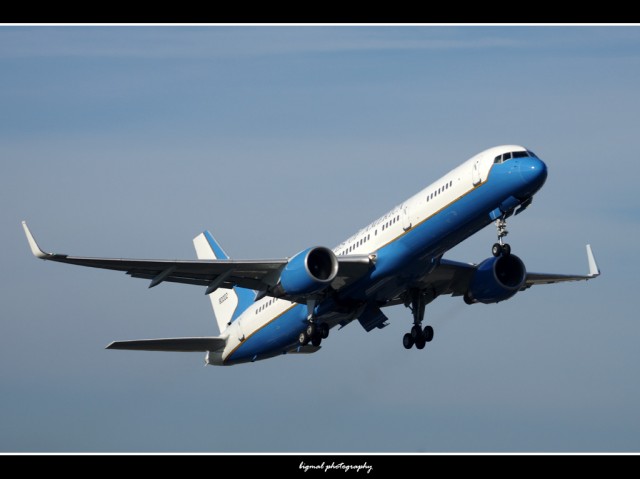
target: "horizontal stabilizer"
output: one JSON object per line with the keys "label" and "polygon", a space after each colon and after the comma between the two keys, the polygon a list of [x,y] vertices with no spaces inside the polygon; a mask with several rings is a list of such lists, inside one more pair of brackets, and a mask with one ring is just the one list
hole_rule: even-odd
{"label": "horizontal stabilizer", "polygon": [[181,338],[173,338],[151,339],[124,341],[114,341],[105,348],[107,349],[150,351],[183,352],[200,352],[217,351],[225,348],[225,339],[218,337],[185,337]]}

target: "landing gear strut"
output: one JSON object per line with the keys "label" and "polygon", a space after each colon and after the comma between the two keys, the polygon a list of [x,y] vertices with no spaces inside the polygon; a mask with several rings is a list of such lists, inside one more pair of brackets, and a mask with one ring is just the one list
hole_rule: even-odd
{"label": "landing gear strut", "polygon": [[410,333],[406,333],[403,338],[403,344],[406,349],[411,349],[415,343],[416,349],[423,349],[428,341],[429,342],[433,339],[434,333],[432,326],[425,326],[423,330],[421,325],[424,318],[425,306],[426,306],[424,294],[421,290],[415,290],[411,292],[411,300],[410,307],[414,319],[414,323]]}
{"label": "landing gear strut", "polygon": [[503,217],[496,220],[497,234],[498,238],[498,242],[492,246],[492,253],[494,257],[498,257],[502,255],[507,256],[511,253],[511,248],[509,244],[504,243],[503,238],[508,235],[506,221]]}

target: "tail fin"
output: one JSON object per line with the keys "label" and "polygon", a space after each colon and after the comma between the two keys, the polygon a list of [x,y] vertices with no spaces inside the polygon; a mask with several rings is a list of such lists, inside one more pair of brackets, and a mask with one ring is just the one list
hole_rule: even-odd
{"label": "tail fin", "polygon": [[[249,289],[235,287],[232,289],[220,288],[209,294],[209,296],[220,332],[221,334],[227,327],[234,320],[255,301],[256,292]],[[229,257],[220,246],[208,230],[195,237],[193,241],[198,259],[229,259]]]}

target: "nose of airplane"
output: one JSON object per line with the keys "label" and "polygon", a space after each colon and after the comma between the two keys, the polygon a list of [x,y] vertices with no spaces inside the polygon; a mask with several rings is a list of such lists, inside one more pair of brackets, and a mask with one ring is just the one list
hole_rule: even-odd
{"label": "nose of airplane", "polygon": [[547,166],[543,161],[535,157],[528,157],[524,158],[519,158],[519,172],[527,194],[533,194],[543,185],[547,177]]}

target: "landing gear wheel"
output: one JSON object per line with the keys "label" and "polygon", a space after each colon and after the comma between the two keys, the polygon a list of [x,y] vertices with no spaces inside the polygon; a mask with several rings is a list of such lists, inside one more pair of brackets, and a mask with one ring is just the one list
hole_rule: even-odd
{"label": "landing gear wheel", "polygon": [[329,330],[330,332],[329,325],[326,323],[321,323],[319,326],[319,332],[320,336],[322,339],[326,339],[329,335]]}
{"label": "landing gear wheel", "polygon": [[423,331],[423,335],[425,340],[425,342],[429,342],[433,339],[434,333],[433,327],[428,325],[428,326],[425,327]]}
{"label": "landing gear wheel", "polygon": [[430,301],[434,299],[435,295],[426,290],[413,289],[407,291],[406,296],[403,298],[406,306],[410,307],[413,317],[413,325],[409,333],[406,333],[403,338],[403,344],[406,349],[410,349],[414,344],[417,349],[424,349],[427,343],[433,339],[433,328],[430,326],[422,327],[422,322],[424,318],[425,305]]}
{"label": "landing gear wheel", "polygon": [[306,335],[312,338],[315,336],[316,336],[317,330],[317,328],[315,324],[313,323],[309,323],[306,329]]}
{"label": "landing gear wheel", "polygon": [[308,344],[310,339],[308,335],[306,334],[306,330],[305,332],[301,332],[298,339],[299,344],[303,346]]}
{"label": "landing gear wheel", "polygon": [[422,336],[422,331],[419,325],[414,325],[411,330],[411,333],[410,333],[413,340],[416,341],[418,337]]}
{"label": "landing gear wheel", "polygon": [[511,253],[511,248],[509,244],[503,244],[502,247],[502,255],[505,256],[509,256]]}
{"label": "landing gear wheel", "polygon": [[501,244],[497,243],[495,243],[492,247],[492,253],[494,257],[497,257],[501,255],[503,250],[503,246]]}
{"label": "landing gear wheel", "polygon": [[322,339],[320,336],[316,335],[317,336],[313,336],[311,340],[311,344],[315,347],[319,347],[321,343]]}

